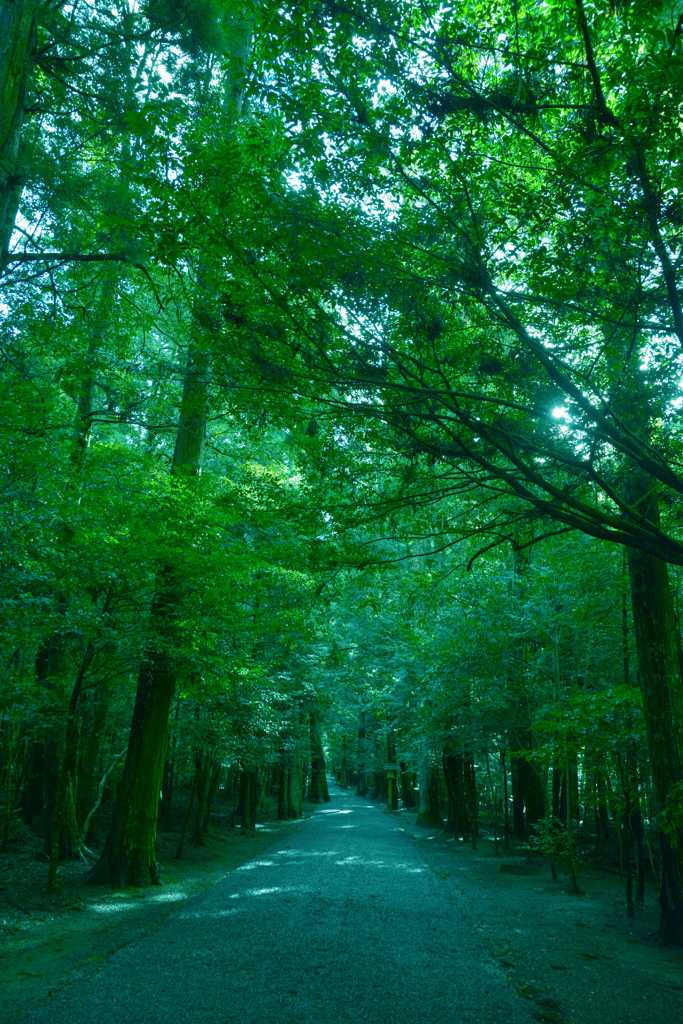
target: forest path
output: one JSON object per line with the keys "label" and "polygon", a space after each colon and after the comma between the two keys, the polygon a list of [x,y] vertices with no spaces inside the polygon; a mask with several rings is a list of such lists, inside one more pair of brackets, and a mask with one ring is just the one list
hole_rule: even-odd
{"label": "forest path", "polygon": [[396,818],[375,805],[333,787],[333,799],[263,857],[240,866],[153,932],[117,952],[104,970],[72,985],[34,1008],[23,1020],[32,1024],[72,1024],[76,1019],[92,1024],[258,1024],[497,1024],[532,1024],[529,1006],[517,996],[458,911],[457,901],[447,895]]}

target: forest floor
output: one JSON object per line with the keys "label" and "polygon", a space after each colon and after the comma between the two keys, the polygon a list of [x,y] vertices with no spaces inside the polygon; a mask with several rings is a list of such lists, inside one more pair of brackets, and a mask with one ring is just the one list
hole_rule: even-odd
{"label": "forest floor", "polygon": [[[652,1024],[683,1019],[683,950],[665,949],[656,940],[658,911],[654,882],[648,888],[645,905],[631,921],[626,917],[623,885],[618,876],[583,865],[581,871],[582,896],[571,895],[567,878],[553,883],[547,865],[525,866],[523,852],[494,852],[492,841],[480,841],[478,851],[439,832],[417,828],[412,811],[383,814],[393,833],[404,832],[416,854],[426,864],[440,892],[486,952],[495,971],[521,997],[532,1019],[558,1024]],[[27,847],[0,857],[0,1020],[14,1023],[33,1010],[42,1021],[40,1005],[49,1005],[52,996],[78,982],[94,977],[124,948],[143,940],[243,865],[264,863],[263,856],[306,827],[306,822],[264,822],[252,839],[241,835],[219,819],[205,847],[187,846],[184,860],[173,860],[178,833],[160,833],[159,850],[163,882],[162,888],[130,889],[117,893],[84,884],[81,864],[65,864],[60,871],[61,890],[50,898],[41,892],[47,866],[29,857]],[[380,949],[375,970],[380,974],[385,970]],[[380,894],[376,882],[370,900]],[[411,874],[401,884],[411,886]],[[391,1012],[385,1024],[395,1024]],[[482,1024],[490,1019],[482,1012]]]}
{"label": "forest floor", "polygon": [[442,833],[428,832],[411,824],[405,826],[453,901],[457,902],[492,957],[497,961],[518,993],[533,1003],[535,1019],[553,1024],[657,1024],[683,1019],[683,949],[666,948],[657,940],[659,909],[655,881],[649,883],[644,904],[629,921],[626,913],[625,884],[616,874],[584,862],[579,869],[580,896],[572,894],[568,872],[560,866],[560,882],[553,882],[549,863],[526,864],[525,850],[503,851],[501,841],[497,857],[491,840],[479,841],[477,850]]}

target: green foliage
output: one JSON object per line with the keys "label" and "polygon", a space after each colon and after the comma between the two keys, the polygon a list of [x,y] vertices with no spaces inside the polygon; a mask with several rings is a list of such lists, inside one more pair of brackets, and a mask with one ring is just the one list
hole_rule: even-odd
{"label": "green foliage", "polygon": [[663,831],[670,837],[675,837],[679,835],[683,825],[683,783],[677,782],[673,787],[669,795],[666,805],[661,814],[660,824]]}
{"label": "green foliage", "polygon": [[574,844],[569,837],[566,824],[551,816],[547,816],[530,828],[531,835],[527,842],[520,844],[520,848],[541,852],[553,858],[565,857],[573,854]]}

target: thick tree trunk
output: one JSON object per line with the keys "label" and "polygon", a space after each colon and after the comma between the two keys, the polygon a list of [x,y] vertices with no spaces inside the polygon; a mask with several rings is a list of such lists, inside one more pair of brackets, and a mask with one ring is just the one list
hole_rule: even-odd
{"label": "thick tree trunk", "polygon": [[21,136],[25,115],[29,80],[34,64],[37,37],[36,22],[42,0],[0,0],[0,266],[9,246],[23,186],[24,173],[20,165]]}
{"label": "thick tree trunk", "polygon": [[[528,756],[515,755],[511,759],[513,810],[513,827],[515,836],[520,839],[527,838],[528,830],[546,815],[546,798],[544,781],[538,768]],[[533,734],[529,728],[519,729],[511,733],[510,745],[516,750],[531,753],[535,747]]]}
{"label": "thick tree trunk", "polygon": [[241,772],[240,782],[239,812],[242,830],[245,834],[253,836],[255,832],[258,797],[258,781],[256,769],[246,769]]}
{"label": "thick tree trunk", "polygon": [[24,778],[21,790],[20,807],[23,822],[30,827],[34,824],[34,819],[43,814],[45,803],[45,744],[43,739],[30,739],[25,758]]}
{"label": "thick tree trunk", "polygon": [[428,828],[441,828],[443,824],[440,808],[438,767],[434,764],[430,764],[426,756],[421,759],[419,774],[419,811],[416,824]]}
{"label": "thick tree trunk", "polygon": [[[105,846],[98,862],[88,876],[88,881],[122,886],[150,881],[159,885],[159,876],[156,858],[156,837],[160,793],[169,734],[169,714],[175,691],[176,669],[169,655],[163,651],[149,651],[141,666],[126,761],[117,801]],[[200,475],[208,401],[208,354],[191,347],[188,357],[171,475],[187,481]],[[174,568],[168,565],[161,574],[159,589],[152,605],[152,623],[160,637],[168,637],[172,630],[172,619],[182,600],[181,587]]]}
{"label": "thick tree trunk", "polygon": [[330,798],[328,790],[325,761],[322,743],[320,722],[316,712],[311,710],[310,715],[311,770],[311,774],[307,798],[311,802],[315,803],[322,802],[328,802]]}
{"label": "thick tree trunk", "polygon": [[[513,832],[516,838],[522,840],[526,839],[526,828],[524,810],[524,787],[525,783],[524,758],[518,755],[511,755],[510,760],[511,774],[513,824]],[[517,742],[511,739],[511,745],[515,748]]]}
{"label": "thick tree trunk", "polygon": [[[651,763],[656,806],[660,815],[665,811],[676,787],[683,783],[683,689],[678,630],[666,564],[641,551],[629,549],[627,555],[631,588],[631,600],[638,661],[638,674],[643,697],[643,706]],[[683,944],[683,836],[680,827],[671,832],[660,827],[662,870],[660,897],[662,939],[668,942]],[[641,481],[640,486],[640,511],[657,521],[656,500]],[[649,501],[649,509],[641,506]],[[635,497],[632,487],[631,500]]]}
{"label": "thick tree trunk", "polygon": [[445,831],[463,839],[468,840],[470,836],[470,822],[465,783],[465,765],[462,753],[456,753],[449,743],[443,750],[443,767],[448,796],[448,813]]}
{"label": "thick tree trunk", "polygon": [[303,784],[301,764],[298,758],[292,756],[288,765],[286,775],[286,787],[287,817],[291,819],[297,819],[301,817],[303,812]]}
{"label": "thick tree trunk", "polygon": [[151,652],[143,663],[140,671],[126,760],[117,798],[116,808],[102,854],[88,876],[88,882],[110,884],[117,887],[160,882],[156,857],[156,837],[159,801],[168,736],[168,720],[175,689],[175,673],[166,655]]}

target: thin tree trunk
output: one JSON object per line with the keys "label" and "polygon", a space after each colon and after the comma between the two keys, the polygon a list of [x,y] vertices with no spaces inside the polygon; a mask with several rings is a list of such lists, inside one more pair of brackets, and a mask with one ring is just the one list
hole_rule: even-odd
{"label": "thin tree trunk", "polygon": [[[67,710],[65,731],[60,761],[61,763],[56,797],[52,816],[49,849],[49,864],[46,888],[49,893],[55,888],[62,833],[73,834],[73,839],[78,842],[78,837],[75,827],[68,828],[67,821],[67,803],[69,795],[73,803],[73,786],[75,778],[77,753],[78,731],[77,717],[85,676],[95,654],[94,646],[91,641],[87,647],[70,698]],[[75,826],[75,813],[71,824]],[[72,856],[75,851],[70,849]],[[73,846],[73,840],[68,845]]]}
{"label": "thin tree trunk", "polygon": [[396,753],[396,738],[394,729],[389,729],[387,735],[387,761],[388,765],[386,777],[387,783],[387,808],[390,812],[398,810],[398,795],[397,776]]}
{"label": "thin tree trunk", "polygon": [[321,728],[317,712],[311,710],[310,715],[311,772],[307,798],[311,803],[326,802],[330,800],[327,783],[325,759],[322,745]]}
{"label": "thin tree trunk", "polygon": [[366,758],[366,717],[364,709],[360,709],[358,721],[358,750],[356,795],[362,797],[366,796],[367,792]]}
{"label": "thin tree trunk", "polygon": [[204,832],[204,822],[211,779],[211,759],[210,755],[199,752],[196,771],[197,777],[197,804],[192,839],[192,845],[205,845]]}
{"label": "thin tree trunk", "polygon": [[504,824],[504,846],[505,850],[509,850],[510,846],[510,832],[509,813],[508,790],[508,777],[506,761],[506,748],[502,748],[500,756],[503,779]]}
{"label": "thin tree trunk", "polygon": [[346,750],[346,736],[342,736],[342,746],[340,770],[340,786],[344,789],[348,788],[348,772]]}

